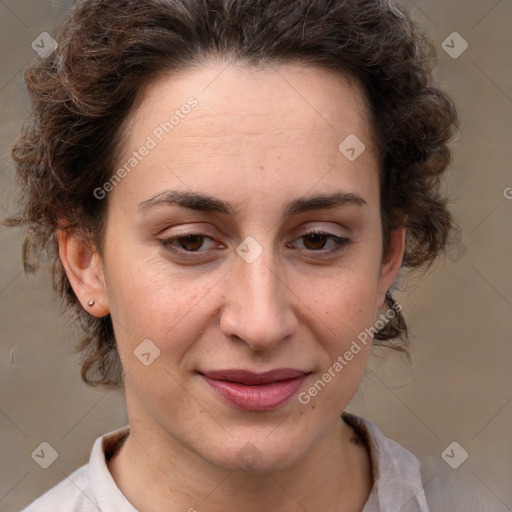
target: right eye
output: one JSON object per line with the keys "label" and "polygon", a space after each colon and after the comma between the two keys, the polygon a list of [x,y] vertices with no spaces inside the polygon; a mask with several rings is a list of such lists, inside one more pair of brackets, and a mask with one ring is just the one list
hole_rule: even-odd
{"label": "right eye", "polygon": [[[180,257],[187,258],[196,258],[207,255],[210,255],[215,249],[216,242],[213,238],[205,234],[191,231],[181,233],[177,233],[176,235],[163,238],[159,240],[162,247]],[[225,248],[220,243],[220,248]],[[207,247],[205,249],[204,247],[206,243]]]}

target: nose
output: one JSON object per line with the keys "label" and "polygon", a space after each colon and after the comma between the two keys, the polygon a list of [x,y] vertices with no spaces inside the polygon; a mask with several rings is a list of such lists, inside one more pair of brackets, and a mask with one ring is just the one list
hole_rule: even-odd
{"label": "nose", "polygon": [[268,351],[274,348],[282,341],[290,338],[297,331],[298,321],[293,306],[295,295],[292,290],[286,282],[286,278],[283,271],[278,269],[272,259],[269,250],[264,252],[256,261],[249,263],[237,257],[232,270],[226,277],[225,288],[225,302],[221,311],[220,328],[225,337],[234,341],[242,341],[255,351]]}

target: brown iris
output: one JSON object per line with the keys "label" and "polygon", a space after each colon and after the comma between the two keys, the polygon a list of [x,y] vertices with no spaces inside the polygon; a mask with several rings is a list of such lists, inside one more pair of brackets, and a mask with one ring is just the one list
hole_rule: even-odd
{"label": "brown iris", "polygon": [[[305,240],[304,244],[307,249],[316,250],[324,248],[326,241],[327,235],[315,233],[311,233],[303,237]],[[310,241],[312,243],[308,246],[306,240]]]}
{"label": "brown iris", "polygon": [[201,235],[189,235],[183,236],[178,238],[179,244],[183,249],[193,251],[198,250],[202,246],[204,237]]}

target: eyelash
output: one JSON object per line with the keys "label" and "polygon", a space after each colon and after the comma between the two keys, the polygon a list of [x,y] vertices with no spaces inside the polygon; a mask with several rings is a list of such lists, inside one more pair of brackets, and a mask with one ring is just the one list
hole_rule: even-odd
{"label": "eyelash", "polygon": [[[176,243],[180,239],[193,236],[213,240],[213,238],[205,234],[192,231],[184,232],[172,237],[161,239],[160,242],[165,249],[175,253],[179,253],[181,257],[192,259],[198,258],[197,254],[203,256],[210,253],[215,249],[211,249],[202,251],[198,250],[194,251],[190,251],[185,249],[179,249],[175,248]],[[338,253],[351,243],[350,239],[346,237],[340,237],[328,232],[317,230],[312,230],[302,235],[297,239],[301,239],[313,235],[325,236],[328,240],[332,240],[335,244],[333,248],[326,250],[322,249],[316,250],[305,250],[312,253],[319,253],[319,255],[328,256]]]}

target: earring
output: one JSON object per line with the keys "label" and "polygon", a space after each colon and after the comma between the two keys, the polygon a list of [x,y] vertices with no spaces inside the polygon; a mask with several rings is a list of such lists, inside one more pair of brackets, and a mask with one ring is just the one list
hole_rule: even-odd
{"label": "earring", "polygon": [[93,307],[95,305],[95,301],[91,299],[88,303],[89,308],[90,307]]}

